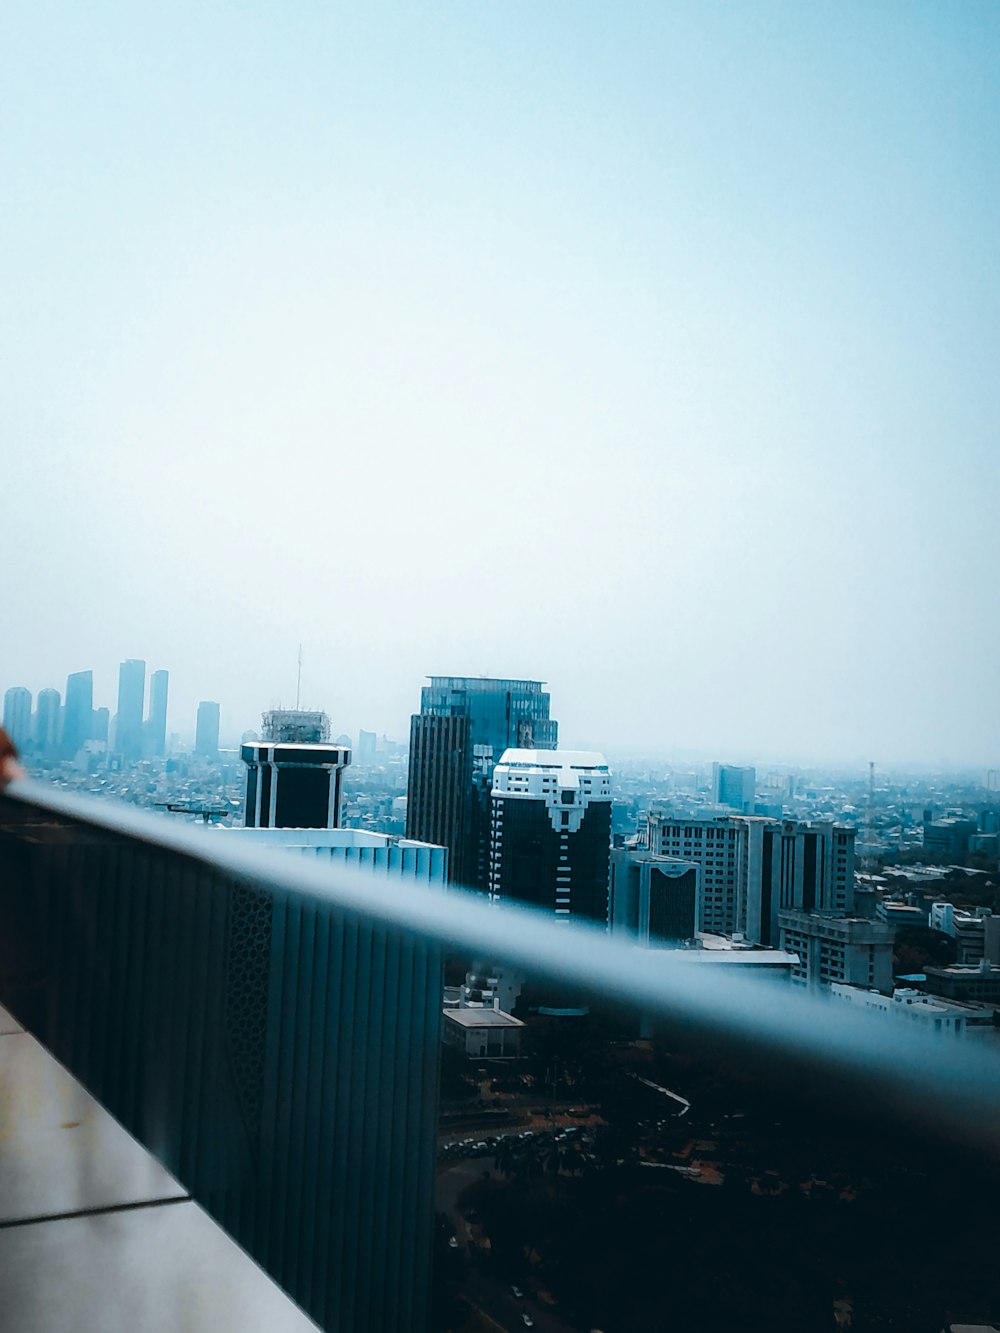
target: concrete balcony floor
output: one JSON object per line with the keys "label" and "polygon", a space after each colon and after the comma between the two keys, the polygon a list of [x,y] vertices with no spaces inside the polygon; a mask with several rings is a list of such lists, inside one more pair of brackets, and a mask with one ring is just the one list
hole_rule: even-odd
{"label": "concrete balcony floor", "polygon": [[183,1189],[7,1011],[0,1007],[0,1333],[175,1333],[179,1330],[251,1333],[315,1333],[316,1327]]}

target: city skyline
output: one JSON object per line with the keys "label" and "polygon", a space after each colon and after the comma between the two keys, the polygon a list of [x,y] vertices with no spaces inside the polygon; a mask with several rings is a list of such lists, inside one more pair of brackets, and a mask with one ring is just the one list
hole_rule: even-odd
{"label": "city skyline", "polygon": [[178,716],[192,716],[200,696],[222,699],[235,720],[295,697],[296,645],[305,644],[307,696],[346,726],[372,725],[404,737],[415,686],[428,671],[543,677],[556,686],[566,742],[608,750],[997,765],[1000,719],[993,704],[1000,630],[983,608],[983,576],[996,562],[999,275],[991,260],[1000,181],[996,143],[1000,12],[995,5],[801,7],[769,0],[748,8],[658,4],[392,8],[393,19],[332,9],[272,10],[81,11],[58,3],[10,15],[2,58],[12,128],[0,150],[14,203],[2,220],[5,538],[22,574],[5,582],[5,678],[37,690],[75,665],[105,670],[136,653],[169,665]]}
{"label": "city skyline", "polygon": [[[800,735],[798,748],[776,749],[765,743],[754,749],[723,741],[718,746],[708,741],[659,746],[647,738],[633,744],[598,729],[598,723],[584,720],[577,732],[560,736],[559,749],[596,748],[613,760],[640,759],[663,763],[707,765],[761,764],[843,772],[867,770],[873,754],[867,750],[822,753],[809,749],[807,734]],[[79,669],[61,677],[43,669],[27,681],[13,679],[11,675],[0,680],[0,699],[11,689],[25,688],[31,693],[33,710],[41,693],[54,689],[61,695],[64,713],[68,680],[87,676],[92,678],[92,709],[114,720],[120,668],[130,657],[121,662]],[[430,680],[445,678],[428,672],[411,683],[411,710],[397,727],[372,717],[350,718],[351,705],[340,711],[327,708],[324,691],[306,685],[301,706],[322,708],[331,713],[334,733],[350,735],[356,747],[360,732],[367,731],[406,745],[412,714],[412,694]],[[198,709],[207,696],[182,678],[179,689],[172,666],[151,672],[149,676],[170,674],[170,686],[166,714],[166,742],[196,743]],[[245,711],[232,706],[225,695],[220,699],[219,744],[225,748],[236,748],[245,732],[261,730],[263,714],[273,708],[292,707],[295,694],[294,678],[291,685],[272,692],[266,704],[250,704]],[[1000,768],[995,754],[961,760],[949,755],[877,755],[878,767],[896,771],[933,772],[978,775]],[[561,702],[562,688],[536,674],[526,679],[539,679]],[[496,679],[485,672],[467,676],[471,680]],[[233,694],[247,693],[243,681]],[[146,706],[148,710],[150,685],[146,686]]]}

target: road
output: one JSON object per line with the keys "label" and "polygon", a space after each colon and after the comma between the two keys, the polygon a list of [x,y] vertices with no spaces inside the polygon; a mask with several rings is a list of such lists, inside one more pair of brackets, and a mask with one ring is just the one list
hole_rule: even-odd
{"label": "road", "polygon": [[462,1295],[506,1333],[523,1333],[522,1310],[529,1313],[539,1333],[580,1333],[579,1327],[566,1322],[530,1296],[528,1285],[521,1284],[526,1296],[522,1299],[515,1298],[508,1284],[493,1277],[489,1269],[490,1261],[487,1254],[474,1244],[470,1228],[458,1209],[457,1200],[462,1191],[492,1167],[492,1158],[462,1159],[440,1169],[437,1180],[436,1207],[448,1215],[465,1262],[465,1280],[462,1287]]}

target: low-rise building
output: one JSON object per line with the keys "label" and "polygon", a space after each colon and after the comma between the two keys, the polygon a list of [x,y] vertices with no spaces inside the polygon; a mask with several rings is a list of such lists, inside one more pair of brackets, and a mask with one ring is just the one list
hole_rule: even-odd
{"label": "low-rise building", "polygon": [[974,913],[964,912],[950,902],[935,902],[930,907],[928,923],[931,928],[955,938],[957,950],[957,961],[962,964],[976,964],[986,955],[986,923],[992,914],[986,909],[980,909]]}
{"label": "low-rise building", "polygon": [[445,1044],[458,1048],[469,1058],[512,1058],[519,1055],[521,1034],[526,1024],[502,1010],[491,1008],[458,1008],[446,1007],[443,1011],[443,1039]]}
{"label": "low-rise building", "polygon": [[922,988],[930,994],[950,999],[990,1004],[1000,1004],[1000,967],[983,958],[978,965],[953,964],[941,967],[925,966]]}
{"label": "low-rise building", "polygon": [[848,984],[835,983],[830,986],[831,995],[839,1001],[849,1003],[855,1007],[884,1014],[888,1017],[919,1024],[923,1030],[961,1037],[970,1036],[987,1036],[995,1040],[1000,1033],[994,1021],[994,1011],[990,1007],[971,1003],[949,1000],[910,988],[895,989],[891,995]]}
{"label": "low-rise building", "polygon": [[888,993],[892,991],[892,958],[895,928],[883,922],[867,920],[852,916],[789,911],[779,913],[780,948],[797,956],[798,962],[792,973],[793,980],[813,987],[846,982]]}
{"label": "low-rise building", "polygon": [[760,976],[782,981],[790,981],[799,961],[797,956],[782,949],[759,946],[739,937],[729,937],[700,933],[695,942],[695,947],[674,951],[670,958],[695,965],[738,969],[742,971],[756,971]]}
{"label": "low-rise building", "polygon": [[883,899],[877,902],[875,913],[876,919],[894,926],[928,926],[928,912],[921,907],[889,899]]}
{"label": "low-rise building", "polygon": [[930,854],[961,862],[968,850],[970,838],[978,831],[976,821],[952,816],[948,816],[933,820],[925,819],[923,829],[923,848]]}

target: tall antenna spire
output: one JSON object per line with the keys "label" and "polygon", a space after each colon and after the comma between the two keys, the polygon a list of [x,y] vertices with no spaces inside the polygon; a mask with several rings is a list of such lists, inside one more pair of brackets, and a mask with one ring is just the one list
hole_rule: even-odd
{"label": "tall antenna spire", "polygon": [[301,689],[302,667],[303,661],[302,646],[301,641],[298,648],[298,671],[297,675],[296,710],[299,710],[301,705]]}

